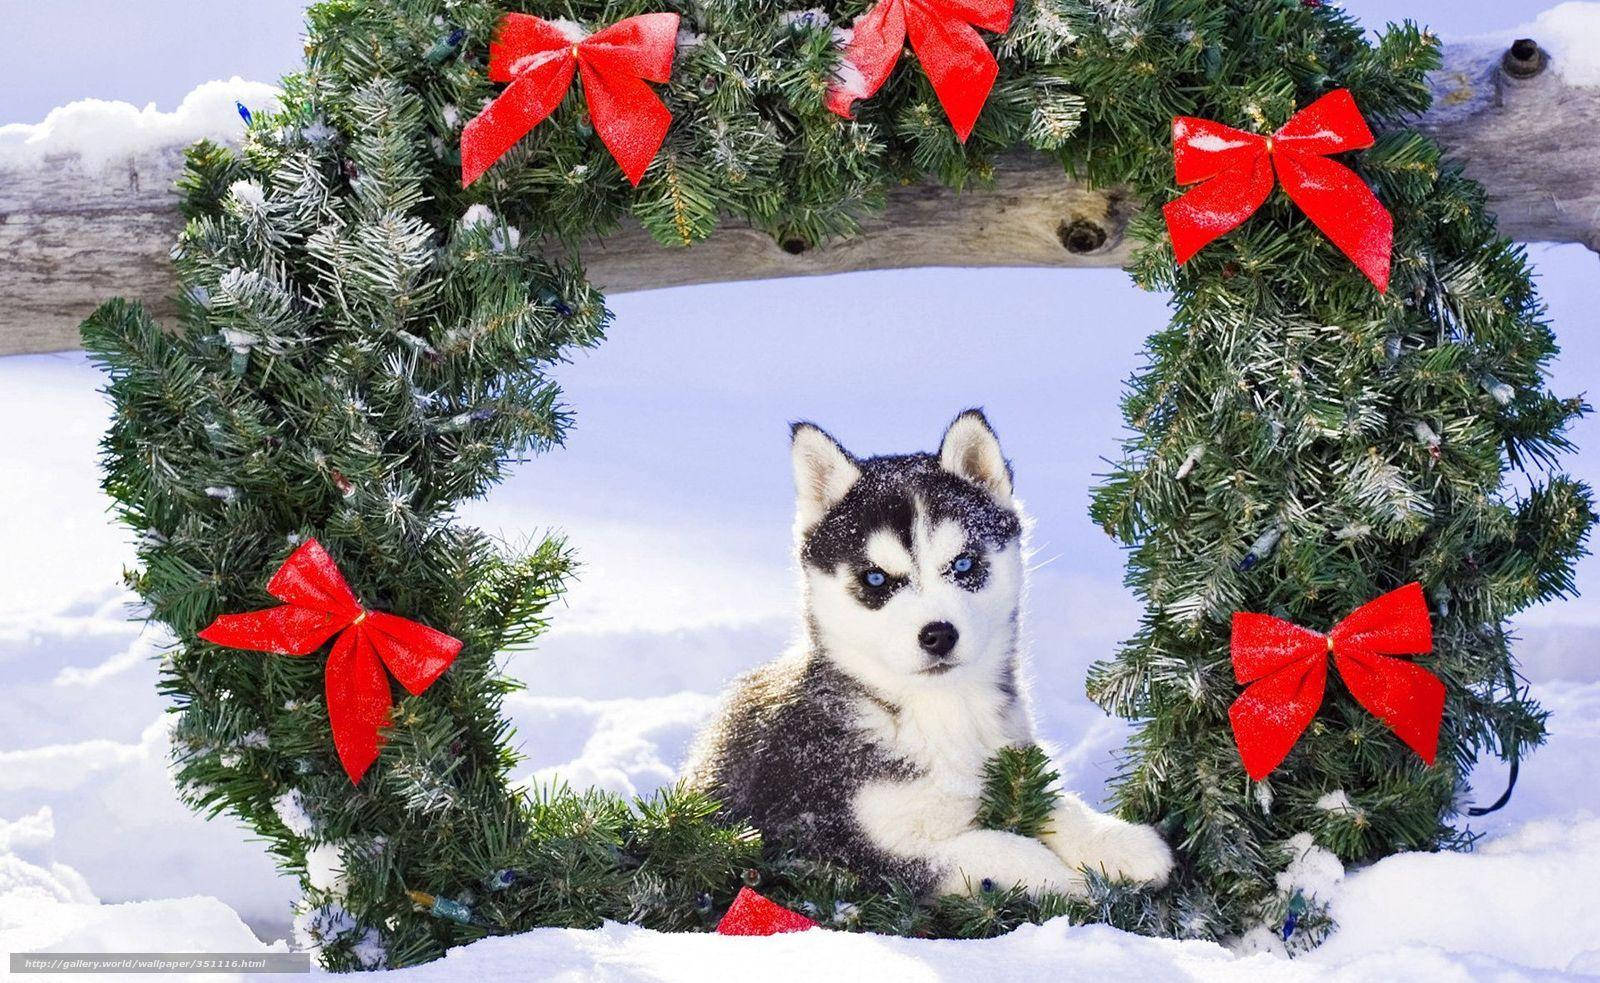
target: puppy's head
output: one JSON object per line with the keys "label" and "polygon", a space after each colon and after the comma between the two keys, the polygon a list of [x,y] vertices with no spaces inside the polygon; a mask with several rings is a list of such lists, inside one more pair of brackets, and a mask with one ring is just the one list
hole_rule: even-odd
{"label": "puppy's head", "polygon": [[807,589],[811,628],[822,649],[847,672],[881,691],[895,693],[980,675],[990,677],[1008,663],[1015,649],[1017,616],[1022,589],[1021,520],[1012,496],[1012,475],[995,435],[980,410],[968,410],[951,422],[938,452],[857,459],[818,427],[804,422],[793,427],[792,454],[797,493],[796,535]]}

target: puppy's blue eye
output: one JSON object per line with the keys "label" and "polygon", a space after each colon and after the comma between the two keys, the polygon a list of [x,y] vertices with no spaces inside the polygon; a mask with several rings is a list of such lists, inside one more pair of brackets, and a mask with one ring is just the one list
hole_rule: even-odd
{"label": "puppy's blue eye", "polygon": [[876,569],[870,569],[862,575],[863,582],[870,587],[876,588],[884,586],[887,582],[887,576],[883,571]]}
{"label": "puppy's blue eye", "polygon": [[953,561],[952,568],[955,573],[960,574],[964,574],[969,572],[973,569],[975,562],[973,556],[966,554],[962,554]]}

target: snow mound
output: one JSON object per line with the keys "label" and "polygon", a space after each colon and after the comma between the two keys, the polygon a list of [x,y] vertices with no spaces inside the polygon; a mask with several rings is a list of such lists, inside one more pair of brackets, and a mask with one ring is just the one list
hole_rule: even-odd
{"label": "snow mound", "polygon": [[[92,905],[98,902],[83,877],[71,868],[54,860],[50,850],[55,834],[52,809],[45,807],[14,822],[0,821],[0,913],[14,908],[54,902],[82,903]],[[0,914],[0,930],[8,925],[5,914]]]}
{"label": "snow mound", "polygon": [[56,834],[51,808],[45,808],[15,821],[0,820],[0,951],[255,951],[284,950],[284,943],[265,947],[232,909],[212,897],[195,897],[102,905],[78,871],[53,859]]}
{"label": "snow mound", "polygon": [[967,979],[1080,981],[1091,983],[1115,979],[1186,980],[1196,983],[1295,983],[1317,980],[1387,983],[1397,980],[1527,979],[1523,966],[1500,958],[1417,943],[1355,952],[1340,960],[1290,960],[1266,952],[1238,957],[1215,943],[1153,939],[1130,935],[1105,926],[1073,926],[1058,920],[1038,926],[1025,926],[1002,938],[974,942],[930,941],[817,930],[762,938],[660,933],[610,922],[598,930],[539,929],[519,936],[486,940],[453,951],[436,963],[384,975],[402,982],[518,977],[536,965],[540,979],[558,981],[617,980],[701,983],[707,979],[759,979],[767,983],[811,983],[817,979],[923,981]]}
{"label": "snow mound", "polygon": [[184,146],[204,138],[234,143],[245,128],[236,103],[258,112],[277,108],[280,90],[270,84],[247,81],[236,76],[226,81],[218,80],[203,83],[187,94],[173,112],[162,112],[152,103],[140,109],[127,102],[85,99],[52,110],[39,124],[0,124],[0,166],[17,167],[42,164],[48,157],[77,156],[91,169],[103,169],[149,151]]}
{"label": "snow mound", "polygon": [[106,905],[66,902],[34,902],[0,917],[0,947],[12,952],[203,952],[212,953],[288,951],[286,942],[262,944],[232,909],[211,896],[191,897]]}
{"label": "snow mound", "polygon": [[575,788],[597,787],[626,797],[646,795],[675,781],[678,764],[685,758],[692,735],[713,711],[714,699],[706,694],[684,692],[669,696],[641,699],[594,700],[513,694],[506,706],[519,734],[538,735],[538,739],[521,748],[536,768],[521,783],[530,787],[564,782]]}
{"label": "snow mound", "polygon": [[[131,741],[97,736],[0,752],[0,937],[6,934],[8,911],[28,909],[33,904],[9,903],[3,897],[8,890],[27,888],[30,897],[95,904],[96,897],[112,901],[185,897],[199,890],[221,893],[227,902],[212,898],[207,901],[237,920],[243,915],[270,937],[287,932],[291,901],[299,894],[293,880],[277,873],[271,859],[240,822],[229,818],[208,822],[177,800],[169,773],[171,715],[158,713]],[[153,689],[153,665],[128,675],[127,685]],[[99,713],[118,706],[108,687],[102,687]],[[55,916],[70,922],[89,915],[62,910]],[[134,946],[135,951],[152,951],[161,947]]]}
{"label": "snow mound", "polygon": [[1579,973],[1600,967],[1600,940],[1581,914],[1600,907],[1600,817],[1587,811],[1535,821],[1482,844],[1475,853],[1401,854],[1384,860],[1352,876],[1335,895],[1331,911],[1340,928],[1307,960],[1336,966],[1374,952],[1426,945],[1455,954],[1479,954],[1528,968]]}

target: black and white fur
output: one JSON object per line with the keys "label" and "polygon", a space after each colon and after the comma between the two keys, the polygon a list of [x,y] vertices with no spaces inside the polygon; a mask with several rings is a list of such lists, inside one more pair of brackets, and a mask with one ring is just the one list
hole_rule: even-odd
{"label": "black and white fur", "polygon": [[805,587],[806,645],[740,678],[731,687],[716,718],[699,736],[687,772],[690,784],[718,797],[731,817],[748,820],[766,834],[866,875],[895,878],[930,893],[968,892],[982,883],[1079,894],[1084,888],[1083,867],[1135,880],[1164,883],[1173,863],[1169,848],[1154,830],[1099,813],[1071,794],[1063,795],[1042,840],[974,827],[985,765],[1000,748],[1036,741],[1020,678],[1019,620],[1024,578],[1021,516],[1013,495],[1011,470],[983,413],[971,409],[950,424],[939,452],[855,459],[821,429],[805,422],[792,428],[792,456],[798,496],[796,539]]}

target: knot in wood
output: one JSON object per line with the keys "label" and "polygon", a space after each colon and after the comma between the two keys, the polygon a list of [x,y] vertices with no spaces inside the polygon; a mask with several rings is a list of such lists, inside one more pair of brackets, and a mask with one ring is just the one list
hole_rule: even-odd
{"label": "knot in wood", "polygon": [[1062,245],[1070,254],[1081,255],[1092,253],[1103,247],[1107,240],[1107,231],[1100,225],[1087,219],[1080,218],[1069,223],[1064,222],[1057,228],[1057,236]]}
{"label": "knot in wood", "polygon": [[1512,78],[1523,79],[1531,78],[1541,73],[1547,65],[1547,56],[1534,39],[1524,38],[1514,41],[1502,57],[1501,66],[1503,71]]}

